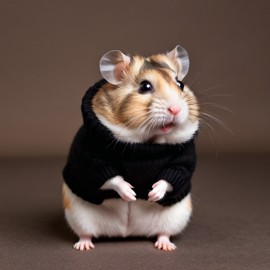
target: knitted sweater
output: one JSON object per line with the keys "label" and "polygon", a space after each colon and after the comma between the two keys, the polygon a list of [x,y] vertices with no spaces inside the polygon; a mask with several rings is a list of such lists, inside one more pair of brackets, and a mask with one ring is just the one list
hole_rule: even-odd
{"label": "knitted sweater", "polygon": [[88,90],[83,98],[81,107],[84,123],[76,135],[71,147],[67,163],[62,174],[66,183],[75,194],[83,199],[95,204],[101,204],[105,199],[112,198],[120,198],[118,194],[112,190],[100,190],[100,187],[109,179],[115,176],[120,175],[135,188],[136,197],[147,200],[149,191],[151,190],[154,183],[161,179],[168,181],[173,186],[173,191],[167,193],[158,203],[164,206],[168,206],[180,201],[190,192],[191,186],[191,177],[195,167],[196,157],[195,153],[194,138],[187,142],[180,144],[161,144],[139,143],[129,143],[118,141],[113,135],[99,120],[92,109],[92,102],[93,98],[105,81],[101,80]]}

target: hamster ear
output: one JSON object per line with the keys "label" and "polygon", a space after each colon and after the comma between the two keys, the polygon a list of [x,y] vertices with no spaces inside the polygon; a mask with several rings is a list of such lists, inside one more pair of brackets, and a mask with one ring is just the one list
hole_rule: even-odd
{"label": "hamster ear", "polygon": [[166,54],[172,60],[177,62],[179,66],[178,75],[178,79],[181,80],[185,77],[188,72],[190,63],[189,61],[189,57],[187,52],[182,46],[178,45],[170,52]]}
{"label": "hamster ear", "polygon": [[117,50],[112,50],[103,55],[101,59],[99,64],[100,68],[100,71],[104,79],[108,81],[110,83],[116,85],[120,83],[122,79],[123,74],[130,62],[130,57],[122,53],[121,51]]}

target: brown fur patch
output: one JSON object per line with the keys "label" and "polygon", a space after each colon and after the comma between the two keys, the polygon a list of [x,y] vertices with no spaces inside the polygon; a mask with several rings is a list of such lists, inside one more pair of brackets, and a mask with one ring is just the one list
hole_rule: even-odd
{"label": "brown fur patch", "polygon": [[188,207],[191,211],[193,208],[193,206],[191,196],[188,201]]}
{"label": "brown fur patch", "polygon": [[131,63],[129,67],[126,71],[126,79],[128,83],[133,83],[135,78],[138,76],[141,71],[141,69],[144,63],[145,60],[146,59],[140,56],[134,56],[132,59]]}
{"label": "brown fur patch", "polygon": [[95,96],[93,100],[93,104],[92,104],[94,112],[98,115],[100,115],[104,117],[111,123],[115,124],[119,124],[119,122],[115,115],[114,111],[115,111],[118,105],[114,95],[117,88],[117,86],[109,84],[105,84]]}
{"label": "brown fur patch", "polygon": [[168,72],[169,71],[164,69],[161,69],[157,70],[164,79],[169,83],[171,83],[172,79],[172,78]]}
{"label": "brown fur patch", "polygon": [[62,200],[64,209],[70,209],[71,207],[71,205],[66,193],[67,193],[67,191],[65,185],[63,185],[62,190]]}
{"label": "brown fur patch", "polygon": [[151,98],[139,94],[135,92],[136,93],[129,94],[126,98],[122,100],[121,104],[117,113],[118,117],[122,123],[126,126],[130,128],[135,129],[137,128],[146,120],[147,116],[148,109],[150,105],[151,101]]}
{"label": "brown fur patch", "polygon": [[164,61],[158,62],[155,61],[151,59],[147,60],[145,60],[143,66],[142,65],[142,70],[152,69],[153,70],[165,69],[169,69],[171,70],[170,66],[165,62]]}
{"label": "brown fur patch", "polygon": [[162,62],[167,64],[170,69],[171,70],[175,72],[176,72],[178,67],[177,67],[176,63],[172,62],[171,59],[170,59],[164,54],[157,54],[159,55],[154,55],[149,58],[152,60],[152,61],[162,63]]}

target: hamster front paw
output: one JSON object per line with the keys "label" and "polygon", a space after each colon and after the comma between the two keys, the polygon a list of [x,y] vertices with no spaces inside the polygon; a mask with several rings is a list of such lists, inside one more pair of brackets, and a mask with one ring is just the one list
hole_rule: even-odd
{"label": "hamster front paw", "polygon": [[154,183],[152,187],[153,189],[148,194],[148,201],[154,202],[158,201],[162,199],[166,193],[167,192],[172,191],[173,189],[171,185],[171,184],[164,180],[159,180],[158,182]]}
{"label": "hamster front paw", "polygon": [[117,183],[116,188],[117,193],[118,193],[123,200],[128,201],[136,201],[136,193],[131,189],[134,188],[131,184],[127,182],[122,179],[122,180]]}
{"label": "hamster front paw", "polygon": [[101,188],[102,189],[112,189],[116,191],[120,196],[122,199],[129,202],[130,201],[136,201],[136,193],[131,189],[134,188],[131,184],[127,182],[120,176],[117,176],[107,181]]}

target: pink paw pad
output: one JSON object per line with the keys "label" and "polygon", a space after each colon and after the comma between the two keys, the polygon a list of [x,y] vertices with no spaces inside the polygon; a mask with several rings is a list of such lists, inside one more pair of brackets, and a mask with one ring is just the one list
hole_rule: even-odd
{"label": "pink paw pad", "polygon": [[75,247],[73,248],[79,251],[90,250],[94,248],[95,247],[90,238],[80,238],[80,240],[76,243],[75,243],[73,247]]}

